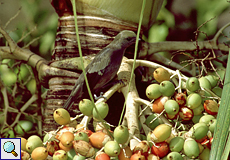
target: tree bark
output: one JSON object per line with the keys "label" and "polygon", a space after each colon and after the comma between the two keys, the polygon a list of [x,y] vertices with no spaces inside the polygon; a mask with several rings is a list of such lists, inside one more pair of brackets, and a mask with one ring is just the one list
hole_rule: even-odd
{"label": "tree bark", "polygon": [[[83,56],[91,55],[96,54],[103,48],[109,44],[120,31],[125,30],[131,30],[137,33],[137,28],[138,24],[130,21],[120,19],[114,16],[110,15],[104,16],[106,15],[101,16],[93,14],[87,12],[86,14],[78,13],[77,17],[80,40]],[[61,60],[69,58],[78,57],[79,55],[76,36],[75,30],[74,19],[71,2],[68,0],[52,0],[51,3],[59,16],[59,20],[56,37],[55,46],[53,51],[52,60],[55,61]],[[54,77],[49,80],[49,90],[47,94],[47,105],[45,109],[44,116],[43,131],[49,131],[53,130],[57,128],[57,124],[53,121],[53,111],[57,108],[61,108],[71,91],[76,81],[76,77]],[[125,57],[133,57],[134,46],[132,46],[126,50]],[[156,13],[158,13],[162,3],[159,1],[160,6],[157,6],[158,10]],[[80,74],[81,71],[73,70]],[[73,104],[73,108],[75,108],[77,104]],[[155,1],[151,4],[155,5]]]}

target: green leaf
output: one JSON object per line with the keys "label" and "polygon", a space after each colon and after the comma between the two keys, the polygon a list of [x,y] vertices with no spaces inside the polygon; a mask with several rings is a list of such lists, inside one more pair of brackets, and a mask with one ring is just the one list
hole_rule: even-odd
{"label": "green leaf", "polygon": [[216,128],[215,128],[213,141],[210,156],[210,160],[223,160],[225,159],[221,159],[221,157],[226,146],[226,143],[229,131],[230,119],[230,101],[229,97],[230,93],[230,56],[228,56],[228,60],[226,72],[224,85],[222,94],[221,99],[221,101],[217,117],[217,121]]}

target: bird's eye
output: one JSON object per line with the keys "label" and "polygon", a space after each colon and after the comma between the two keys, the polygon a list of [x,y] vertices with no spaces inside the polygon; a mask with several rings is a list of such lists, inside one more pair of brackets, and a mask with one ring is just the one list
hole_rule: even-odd
{"label": "bird's eye", "polygon": [[127,40],[130,41],[133,39],[130,37],[128,37]]}

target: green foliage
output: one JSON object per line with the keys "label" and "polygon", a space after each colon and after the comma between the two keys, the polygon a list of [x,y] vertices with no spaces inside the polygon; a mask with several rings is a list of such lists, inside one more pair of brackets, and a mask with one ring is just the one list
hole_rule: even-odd
{"label": "green foliage", "polygon": [[[29,49],[35,53],[47,59],[51,58],[51,52],[54,46],[55,39],[57,26],[58,16],[54,11],[49,1],[39,0],[20,0],[21,9],[18,16],[17,15],[15,19],[11,20],[19,22],[14,26],[12,26],[10,22],[8,26],[6,29],[9,28],[13,28],[13,31],[9,32],[10,35],[13,40],[18,43],[19,46],[22,47],[30,43],[29,48]],[[16,11],[11,10],[8,12],[12,12],[15,14],[17,13],[17,9]],[[2,4],[1,7],[4,7],[4,4]],[[19,9],[20,6],[16,7]],[[0,45],[1,43],[1,38],[0,40]],[[0,25],[4,25],[6,24],[2,24]]]}
{"label": "green foliage", "polygon": [[[188,15],[184,15],[186,18],[184,22],[180,24],[180,23],[176,21],[175,16],[176,15],[182,15],[179,10],[176,12],[169,7],[170,6],[170,2],[168,1],[164,1],[164,3],[160,11],[155,24],[150,28],[148,37],[148,41],[151,42],[158,42],[166,40],[170,30],[174,29],[178,29],[177,34],[174,40],[179,37],[183,37],[184,32],[182,31],[185,30],[192,29],[192,25],[196,24],[196,28],[194,28],[192,32],[196,31],[196,30],[200,25],[204,24],[201,28],[200,31],[201,31],[207,34],[207,36],[213,36],[217,31],[217,24],[219,19],[218,18],[229,6],[227,1],[211,0],[196,0],[195,5],[188,8],[192,11],[188,11]],[[206,35],[201,33],[198,37],[198,40],[202,40],[207,39]],[[196,34],[192,33],[190,39],[185,39],[187,40],[194,39],[195,35]],[[179,3],[177,4],[181,7],[183,7],[183,5]],[[194,13],[193,10],[194,10],[196,11]],[[207,22],[206,24],[203,23]]]}
{"label": "green foliage", "polygon": [[166,38],[168,34],[169,30],[169,28],[175,26],[175,20],[173,15],[170,11],[165,8],[166,3],[167,5],[167,0],[166,2],[165,0],[160,11],[157,18],[157,22],[149,29],[148,42],[152,43],[155,42],[165,41]]}
{"label": "green foliage", "polygon": [[[223,93],[225,94],[222,94],[221,101],[217,117],[217,121],[216,128],[218,128],[214,130],[214,138],[213,140],[211,152],[210,159],[214,159],[219,160],[224,158],[222,156],[225,156],[225,159],[227,159],[228,155],[226,156],[226,153],[229,154],[229,141],[230,143],[229,135],[230,115],[230,101],[229,97],[230,91],[230,56],[228,56],[228,62],[226,71],[224,87],[223,88]],[[225,154],[225,155],[223,155],[223,151],[225,150],[226,142],[227,144],[227,150]],[[228,144],[227,142],[228,140]]]}
{"label": "green foliage", "polygon": [[[197,12],[197,22],[198,26],[202,25],[205,22],[209,20],[211,20],[202,27],[201,30],[202,31],[208,35],[212,35],[216,33],[217,29],[218,17],[221,13],[229,7],[229,5],[227,1],[211,0],[198,0],[196,1],[197,5],[196,4]],[[198,40],[202,40],[207,38],[206,37],[204,34],[200,34]],[[212,19],[213,18],[215,19]]]}
{"label": "green foliage", "polygon": [[[21,1],[13,4],[12,8],[16,8],[16,10],[6,10],[13,16],[17,13],[19,8],[21,7],[21,9],[15,18],[7,25],[6,30],[10,30],[8,32],[11,38],[17,43],[19,47],[25,47],[29,49],[33,52],[43,57],[48,60],[51,58],[51,52],[54,46],[55,39],[57,26],[58,17],[51,5],[50,1],[38,0],[19,0]],[[21,109],[31,97],[34,94],[38,94],[37,85],[32,68],[23,62],[15,60],[5,59],[0,62],[0,79],[3,85],[7,88],[7,93],[12,96],[8,96],[9,106],[13,108]],[[0,132],[1,136],[6,137],[18,136],[16,135],[9,134],[9,128],[5,125],[3,125],[5,121],[1,118]],[[38,104],[32,103],[24,112],[31,114],[37,113],[38,109]],[[16,113],[10,112],[8,108],[6,123],[10,125],[15,121]],[[22,114],[18,120],[23,120],[28,119],[35,124],[37,116],[26,116]],[[2,98],[4,96],[2,91],[0,94],[0,111],[4,111],[4,102]],[[5,43],[5,39],[0,36],[0,46],[8,45]],[[6,1],[0,4],[0,8],[5,7],[10,1]],[[1,22],[1,26],[3,27],[11,17],[7,21]],[[44,92],[44,88],[39,88],[43,92]],[[18,124],[16,122],[15,125],[11,127],[13,127]],[[16,6],[18,3],[21,6]],[[11,129],[10,132],[14,132]],[[5,118],[4,116],[1,117]]]}

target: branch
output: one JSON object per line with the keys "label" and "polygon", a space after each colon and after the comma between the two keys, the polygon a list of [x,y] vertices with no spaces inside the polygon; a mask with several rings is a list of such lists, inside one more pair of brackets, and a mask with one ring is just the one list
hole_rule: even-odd
{"label": "branch", "polygon": [[[145,134],[146,135],[148,135],[149,132],[152,131],[145,123],[146,121],[145,115],[143,114],[142,113],[139,117],[139,121],[140,121],[142,127]],[[142,111],[142,109],[140,105],[139,107],[139,113],[143,112]],[[153,112],[150,111],[152,110],[147,110],[149,111],[148,114]]]}
{"label": "branch", "polygon": [[1,87],[1,91],[3,96],[4,106],[5,106],[4,111],[4,115],[5,115],[3,123],[1,128],[0,133],[2,133],[4,125],[7,124],[7,112],[9,107],[9,103],[7,95],[6,91],[7,92],[5,87],[3,87],[5,86]]}
{"label": "branch", "polygon": [[[164,41],[166,42],[149,43],[148,53],[146,54],[150,55],[158,52],[165,51],[171,51],[169,52],[176,51],[194,51],[197,49],[196,44],[196,42],[174,41]],[[215,41],[211,40],[209,41],[198,41],[198,45],[200,50],[214,49],[228,52],[228,46],[222,43],[217,44]]]}
{"label": "branch", "polygon": [[[132,79],[129,92],[127,92],[129,87],[127,84],[125,87],[121,88],[121,92],[122,92],[125,98],[126,106],[126,112],[124,116],[125,120],[126,120],[130,135],[137,136],[135,137],[140,137],[140,131],[138,125],[139,124],[138,120],[138,116],[139,104],[133,100],[139,97],[136,87],[135,82],[135,76],[133,76],[133,79]],[[118,79],[119,79],[126,83],[131,81],[130,80],[132,67],[133,66],[126,62],[127,58],[124,57],[122,63],[118,72]],[[132,145],[131,142],[130,145]],[[130,146],[131,148],[133,147],[131,146]]]}
{"label": "branch", "polygon": [[224,29],[226,29],[229,25],[230,27],[230,23],[228,23],[225,25],[220,29],[219,30],[215,35],[213,39],[212,40],[216,42],[217,42],[217,40],[222,33]]}
{"label": "branch", "polygon": [[20,111],[14,119],[14,122],[9,126],[13,127],[16,123],[18,123],[20,117],[22,113],[23,112],[34,102],[38,99],[38,96],[35,94],[33,94],[31,98],[22,106],[24,107],[21,107]]}
{"label": "branch", "polygon": [[18,47],[16,43],[12,40],[8,33],[1,27],[0,28],[0,33],[4,36],[8,43],[10,47],[10,52],[14,52],[14,50]]}
{"label": "branch", "polygon": [[[165,69],[172,75],[176,73],[177,72],[173,70],[163,66],[164,65],[161,65],[157,63],[145,60],[136,60],[136,64],[135,68],[139,66],[143,66],[151,68],[156,68],[154,69],[159,68],[163,68]],[[134,61],[133,59],[128,59],[127,58],[126,63],[132,64]]]}
{"label": "branch", "polygon": [[29,50],[27,49],[23,49],[17,46],[18,45],[14,42],[6,31],[0,27],[0,33],[4,36],[6,40],[9,43],[9,47],[1,47],[0,53],[1,59],[5,58],[9,58],[13,56],[14,59],[25,61],[31,66],[35,68],[39,64],[37,63],[42,63],[40,62],[47,64],[48,62],[43,58],[35,54]]}
{"label": "branch", "polygon": [[[214,49],[228,52],[229,48],[228,46],[227,46],[223,43],[218,43],[218,38],[224,29],[230,26],[230,23],[228,23],[219,30],[216,34],[213,39],[204,41],[193,42],[177,41],[170,41],[151,43],[146,43],[148,46],[148,50],[146,54],[149,55],[159,52],[164,51],[194,51],[197,49],[197,45],[198,45],[200,50],[210,50]],[[140,56],[144,56],[146,55],[142,55]],[[145,43],[144,45],[146,46]]]}
{"label": "branch", "polygon": [[124,83],[118,83],[113,86],[103,94],[103,97],[102,97],[96,101],[96,104],[103,101],[104,102],[108,100],[114,93],[118,91],[123,87],[125,86]]}
{"label": "branch", "polygon": [[27,62],[27,64],[35,68],[38,72],[39,79],[44,86],[47,87],[48,87],[48,80],[52,77],[60,76],[63,77],[77,77],[80,75],[79,74],[69,71],[53,67],[52,67],[48,65],[48,61],[36,54],[27,49],[22,48],[18,47],[16,43],[12,40],[8,33],[2,28],[0,26],[0,33],[4,36],[6,40],[9,44],[9,47],[0,47],[0,60],[7,59],[15,59]]}
{"label": "branch", "polygon": [[7,23],[5,24],[4,29],[18,16],[20,14],[22,7],[20,7],[15,15],[9,19]]}
{"label": "branch", "polygon": [[[152,103],[147,100],[141,99],[142,98],[138,98],[134,100],[136,101],[135,102],[141,105],[145,105],[151,109],[152,109],[151,106],[152,108]],[[155,113],[159,119],[161,119],[163,123],[167,124],[171,126],[172,126],[172,125],[167,118],[164,118],[166,117],[161,114]]]}

